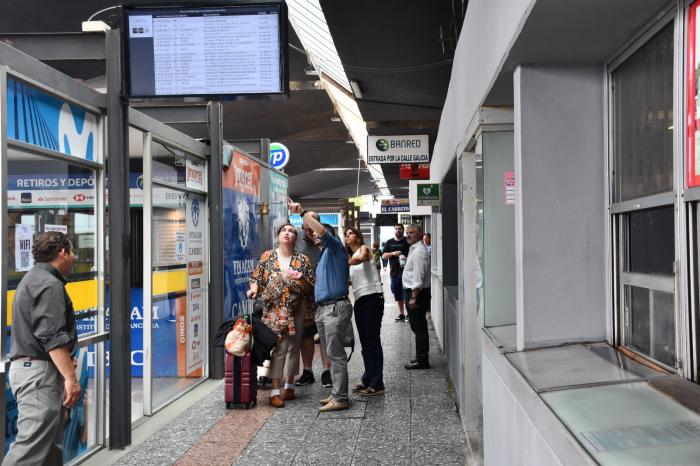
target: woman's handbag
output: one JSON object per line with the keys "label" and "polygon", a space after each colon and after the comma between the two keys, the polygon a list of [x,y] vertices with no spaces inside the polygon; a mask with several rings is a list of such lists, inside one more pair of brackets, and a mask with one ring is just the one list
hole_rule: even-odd
{"label": "woman's handbag", "polygon": [[245,318],[239,318],[227,335],[224,346],[227,352],[236,356],[242,357],[246,353],[250,351],[251,345],[251,339],[252,327]]}

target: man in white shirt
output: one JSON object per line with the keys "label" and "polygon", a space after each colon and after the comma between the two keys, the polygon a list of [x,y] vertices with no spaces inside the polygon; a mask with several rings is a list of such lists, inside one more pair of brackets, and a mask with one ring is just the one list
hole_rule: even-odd
{"label": "man in white shirt", "polygon": [[413,223],[406,229],[406,236],[410,247],[406,263],[403,272],[402,283],[404,290],[404,295],[411,329],[415,335],[416,341],[416,359],[405,365],[406,370],[421,369],[430,369],[428,356],[429,348],[429,338],[426,314],[429,310],[431,297],[430,290],[431,277],[430,256],[425,245],[422,241],[422,226]]}

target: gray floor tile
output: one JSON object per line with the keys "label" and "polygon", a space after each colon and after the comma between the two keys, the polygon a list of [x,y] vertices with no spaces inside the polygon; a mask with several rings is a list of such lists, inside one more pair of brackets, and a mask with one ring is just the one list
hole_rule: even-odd
{"label": "gray floor tile", "polygon": [[400,444],[393,442],[384,443],[377,441],[366,441],[364,442],[359,442],[355,449],[352,464],[359,466],[382,465],[404,465],[410,463],[410,447],[408,443],[404,444]]}
{"label": "gray floor tile", "polygon": [[457,445],[446,443],[422,443],[412,443],[411,448],[411,464],[423,466],[426,465],[462,465],[467,464],[467,460],[471,458],[466,447],[463,444]]}

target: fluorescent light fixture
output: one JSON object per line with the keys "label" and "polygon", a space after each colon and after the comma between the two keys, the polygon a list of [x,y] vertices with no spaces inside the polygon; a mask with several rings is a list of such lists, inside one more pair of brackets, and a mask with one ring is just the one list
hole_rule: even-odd
{"label": "fluorescent light fixture", "polygon": [[350,83],[351,88],[356,99],[362,99],[363,96],[362,93],[360,86],[358,82],[354,80],[351,80]]}
{"label": "fluorescent light fixture", "polygon": [[352,140],[346,140],[345,142],[348,144],[355,144],[355,141],[351,139]]}
{"label": "fluorescent light fixture", "polygon": [[335,116],[333,117],[331,117],[330,120],[332,122],[340,122],[343,120],[339,117]]}

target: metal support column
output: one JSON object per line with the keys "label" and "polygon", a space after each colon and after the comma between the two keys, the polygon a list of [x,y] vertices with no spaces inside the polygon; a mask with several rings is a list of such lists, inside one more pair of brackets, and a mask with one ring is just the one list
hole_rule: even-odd
{"label": "metal support column", "polygon": [[[209,315],[209,335],[214,335],[223,321],[224,262],[222,194],[222,136],[223,132],[222,109],[221,104],[217,102],[210,102],[209,106],[210,150],[209,173],[210,232],[210,254]],[[224,372],[222,348],[214,347],[209,338],[209,359],[210,377],[217,379],[223,378]]]}
{"label": "metal support column", "polygon": [[129,209],[128,106],[122,99],[121,52],[120,30],[106,31],[107,65],[106,69],[108,97],[107,113],[108,117],[108,155],[109,229],[109,255],[110,351],[109,449],[122,449],[131,442],[131,414],[130,319],[130,220]]}

